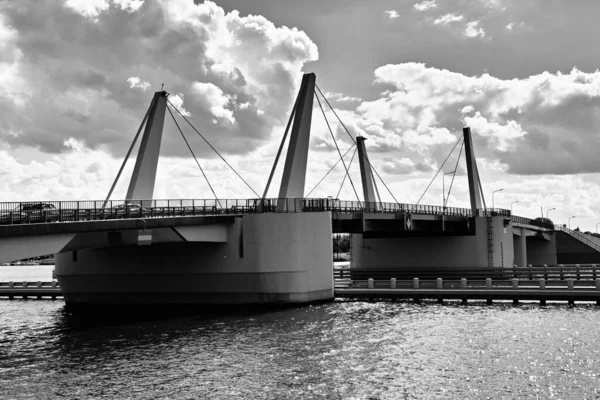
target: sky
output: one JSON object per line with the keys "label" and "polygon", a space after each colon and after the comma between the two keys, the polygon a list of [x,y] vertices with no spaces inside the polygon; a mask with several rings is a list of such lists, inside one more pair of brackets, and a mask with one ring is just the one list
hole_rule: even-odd
{"label": "sky", "polygon": [[[464,159],[457,160],[460,145],[451,153],[465,126],[470,126],[486,203],[528,217],[549,216],[554,222],[594,232],[600,222],[600,70],[600,51],[598,47],[600,1],[508,0],[341,1],[231,0],[196,2],[189,0],[89,0],[25,1],[0,3],[0,201],[80,200],[105,198],[153,96],[164,85],[172,102],[257,192],[262,194],[303,74],[314,71],[319,86],[352,136],[365,136],[368,155],[390,192],[379,183],[382,200],[439,205],[452,177],[446,173],[457,170],[447,206],[470,207]],[[170,116],[166,117],[154,198],[212,198],[212,193]],[[331,125],[335,142],[315,101],[305,192],[309,192],[338,160],[336,142],[343,154],[351,145],[351,139],[327,107],[325,113]],[[219,198],[252,198],[256,196],[180,117],[175,117]],[[357,200],[348,181],[340,188],[345,171],[340,163],[309,196]],[[134,160],[130,160],[111,198],[124,199]],[[350,150],[345,159],[358,193],[362,198],[358,165]],[[280,164],[268,195],[276,198],[281,172]]]}

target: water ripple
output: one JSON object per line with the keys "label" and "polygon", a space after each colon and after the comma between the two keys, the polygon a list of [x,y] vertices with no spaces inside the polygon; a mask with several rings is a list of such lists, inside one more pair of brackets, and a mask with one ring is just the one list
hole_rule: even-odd
{"label": "water ripple", "polygon": [[600,327],[599,310],[594,306],[552,306],[497,304],[492,306],[476,303],[470,305],[397,302],[356,302],[340,301],[323,305],[216,316],[195,314],[128,321],[133,315],[115,320],[97,320],[95,315],[82,316],[68,313],[60,301],[0,301],[0,383],[3,398],[17,399],[94,398],[100,399],[195,398],[220,399],[240,398],[263,399],[431,399],[598,398],[600,394],[600,345],[595,338]]}

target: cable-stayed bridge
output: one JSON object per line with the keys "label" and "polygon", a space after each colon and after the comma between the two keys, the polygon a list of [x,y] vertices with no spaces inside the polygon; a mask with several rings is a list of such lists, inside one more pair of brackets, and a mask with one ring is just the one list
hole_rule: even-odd
{"label": "cable-stayed bridge", "polygon": [[[156,92],[106,199],[97,201],[33,202],[0,203],[0,262],[54,253],[56,257],[56,274],[67,304],[131,304],[298,303],[333,299],[332,256],[332,233],[350,233],[352,244],[352,268],[358,271],[411,268],[437,269],[476,268],[510,268],[517,264],[556,264],[556,233],[553,225],[527,218],[512,216],[509,210],[486,208],[478,171],[470,129],[463,129],[458,160],[464,149],[471,208],[447,207],[446,197],[442,206],[399,203],[369,160],[363,137],[354,138],[339,119],[354,145],[342,155],[325,113],[323,103],[339,118],[315,82],[315,74],[305,74],[263,195],[259,195],[193,125],[169,102],[167,91]],[[214,195],[213,199],[153,199],[154,185],[165,116],[169,112]],[[357,200],[347,201],[330,198],[307,198],[304,194],[313,103],[315,98],[325,118],[339,157],[341,163]],[[185,137],[176,118],[177,112],[257,196],[250,199],[219,199]],[[119,201],[109,199],[140,136],[139,150],[125,199]],[[352,180],[344,157],[354,146],[360,164],[362,200]],[[267,198],[269,189],[286,140],[288,144],[278,198]],[[395,201],[381,202],[377,179]]]}

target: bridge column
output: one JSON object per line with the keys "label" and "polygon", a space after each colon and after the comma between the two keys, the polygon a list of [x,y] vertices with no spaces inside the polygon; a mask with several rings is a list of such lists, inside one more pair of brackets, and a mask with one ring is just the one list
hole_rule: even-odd
{"label": "bridge column", "polygon": [[377,211],[377,199],[375,193],[375,188],[371,165],[368,158],[364,142],[366,139],[361,136],[357,136],[357,148],[359,156],[359,160],[364,199],[365,203],[365,209],[368,211]]}
{"label": "bridge column", "polygon": [[514,237],[514,260],[518,267],[527,267],[527,241],[526,228],[520,227],[522,228],[517,228],[513,227],[514,230],[518,229],[521,235]]}
{"label": "bridge column", "polygon": [[304,74],[302,81],[300,90],[298,96],[294,119],[279,193],[279,199],[286,198],[302,199],[304,196],[304,189],[310,132],[315,84],[316,77],[314,73]]}
{"label": "bridge column", "polygon": [[[465,153],[467,169],[471,207],[473,216],[477,216],[477,210],[482,208],[482,203],[483,195],[480,181],[473,147],[470,128],[466,127],[463,130]],[[483,200],[483,208],[485,208],[485,203]]]}
{"label": "bridge column", "polygon": [[155,92],[150,108],[147,121],[129,186],[126,196],[126,200],[149,200],[153,198],[153,193],[155,182],[157,166],[162,136],[165,113],[166,109],[167,93],[166,91]]}

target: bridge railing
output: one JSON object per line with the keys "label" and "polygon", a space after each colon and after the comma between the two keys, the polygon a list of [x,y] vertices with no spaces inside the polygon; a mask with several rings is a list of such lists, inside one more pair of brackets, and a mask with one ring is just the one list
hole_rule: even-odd
{"label": "bridge railing", "polygon": [[512,215],[512,219],[513,223],[517,223],[525,225],[529,225],[548,229],[552,230],[556,229],[555,228],[554,224],[541,221],[525,217],[517,216]]}
{"label": "bridge railing", "polygon": [[[213,215],[249,214],[254,213],[327,211],[349,213],[375,212],[382,213],[395,213],[442,214],[454,216],[471,217],[471,210],[466,208],[447,207],[384,202],[372,203],[353,201],[346,201],[329,198],[303,199],[284,199],[271,198],[267,199],[178,199],[126,200],[52,201],[6,202],[0,202],[0,225],[4,225],[115,219]],[[479,210],[478,215],[510,215],[509,210]]]}
{"label": "bridge railing", "polygon": [[555,225],[554,228],[555,230],[564,232],[597,251],[600,251],[600,244],[590,239],[583,233],[578,231],[570,230],[569,228],[559,225]]}

